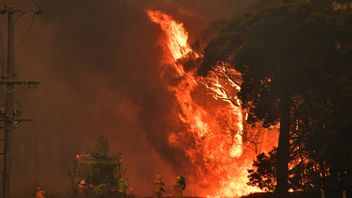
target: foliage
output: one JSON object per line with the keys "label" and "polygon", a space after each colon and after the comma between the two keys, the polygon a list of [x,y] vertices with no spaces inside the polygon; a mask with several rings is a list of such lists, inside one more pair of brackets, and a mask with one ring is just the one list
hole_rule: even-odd
{"label": "foliage", "polygon": [[[305,190],[322,186],[315,178],[326,181],[328,177],[338,180],[341,174],[351,175],[351,160],[352,150],[350,144],[351,123],[352,61],[352,18],[349,12],[338,12],[333,9],[332,1],[326,0],[296,0],[292,1],[276,0],[260,4],[262,8],[253,14],[247,14],[239,18],[234,19],[224,31],[208,45],[200,72],[204,73],[209,70],[220,61],[230,62],[242,75],[242,83],[239,95],[244,107],[249,109],[248,122],[255,123],[262,120],[264,128],[280,122],[280,133],[276,174],[278,184],[284,185],[287,175],[287,162],[289,158],[291,162],[296,163],[290,172],[296,171],[298,180],[293,180],[290,176],[290,186],[295,190]],[[261,155],[255,163],[263,169],[258,169],[257,175],[252,172],[253,181],[270,191],[272,187],[270,183],[272,175],[267,172],[274,165],[272,152],[269,156]],[[289,139],[296,144],[288,147]]]}
{"label": "foliage", "polygon": [[[302,192],[302,191],[307,192],[313,191],[321,187],[320,182],[321,184],[320,170],[316,162],[311,159],[302,156],[304,151],[300,151],[300,150],[291,146],[291,152],[289,165],[290,165],[288,181],[289,185],[289,189]],[[277,152],[276,148],[275,148],[267,154],[263,153],[259,154],[256,159],[253,163],[253,169],[248,170],[249,176],[249,181],[247,184],[252,186],[256,186],[265,192],[274,192],[277,180],[275,176],[276,174]]]}
{"label": "foliage", "polygon": [[351,58],[337,49],[335,45],[337,41],[349,40],[348,32],[345,28],[348,21],[342,16],[335,16],[329,5],[321,3],[325,1],[294,1],[274,1],[266,7],[263,11],[256,15],[248,14],[240,18],[236,18],[220,36],[209,44],[205,51],[205,57],[203,63],[202,71],[207,70],[218,61],[231,61],[238,71],[242,73],[242,88],[240,95],[244,107],[251,107],[249,122],[264,121],[264,126],[269,126],[277,123],[279,119],[283,97],[288,96],[292,100],[299,95],[305,101],[305,96],[315,91],[322,91],[321,88],[328,86],[329,80],[325,78],[327,72],[333,68],[336,60],[351,62]]}
{"label": "foliage", "polygon": [[109,192],[110,192],[109,185],[104,183],[101,183],[94,187],[93,192],[96,195],[100,197],[104,197],[108,196]]}
{"label": "foliage", "polygon": [[98,159],[102,158],[102,159],[106,158],[105,159],[109,158],[110,150],[110,146],[107,139],[103,136],[99,136],[97,140],[96,151],[93,153],[94,157],[94,158]]}
{"label": "foliage", "polygon": [[249,182],[246,184],[253,186],[257,186],[262,190],[266,192],[272,192],[275,190],[276,180],[275,176],[276,172],[275,168],[277,167],[275,166],[276,160],[276,150],[272,150],[274,151],[269,152],[269,155],[262,153],[257,156],[257,161],[256,159],[253,163],[253,167],[257,168],[248,170],[249,176]]}
{"label": "foliage", "polygon": [[[96,195],[94,196],[101,197],[108,197],[112,194],[116,194],[118,192],[125,194],[128,184],[127,178],[125,176],[125,171],[122,164],[122,155],[120,154],[116,156],[110,153],[110,146],[107,139],[102,136],[100,136],[97,141],[96,150],[92,154],[93,159],[92,170],[92,176],[88,179],[88,183],[93,185],[92,193]],[[123,191],[121,191],[122,186],[122,180],[124,185]]]}

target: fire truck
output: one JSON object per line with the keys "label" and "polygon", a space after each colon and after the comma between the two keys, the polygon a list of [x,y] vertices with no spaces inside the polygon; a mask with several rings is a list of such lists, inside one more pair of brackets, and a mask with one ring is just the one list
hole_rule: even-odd
{"label": "fire truck", "polygon": [[[104,165],[109,165],[113,166],[118,167],[120,166],[120,162],[117,160],[109,160],[111,161],[101,160],[95,159],[91,153],[81,153],[83,154],[78,154],[76,155],[74,160],[73,161],[72,171],[71,178],[72,176],[72,181],[73,197],[77,197],[77,192],[79,183],[83,180],[89,185],[91,184],[90,181],[94,176],[97,172],[96,168],[103,164]],[[111,174],[115,174],[112,171]]]}

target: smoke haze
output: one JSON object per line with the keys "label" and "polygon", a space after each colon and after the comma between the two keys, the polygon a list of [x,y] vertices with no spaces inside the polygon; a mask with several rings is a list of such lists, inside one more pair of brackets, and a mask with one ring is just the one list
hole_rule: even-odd
{"label": "smoke haze", "polygon": [[[28,197],[28,194],[33,193],[36,185],[43,185],[50,197],[68,197],[70,192],[70,179],[68,175],[73,157],[77,153],[94,150],[95,141],[99,134],[108,137],[113,153],[123,153],[123,161],[127,169],[127,174],[134,192],[139,195],[147,195],[152,193],[152,180],[156,174],[161,174],[168,185],[173,184],[176,174],[186,174],[188,165],[182,152],[168,145],[166,136],[172,105],[172,97],[163,86],[160,78],[159,61],[162,56],[161,48],[157,45],[160,28],[149,22],[144,12],[145,9],[159,9],[174,16],[178,20],[184,22],[191,35],[191,42],[199,41],[204,44],[217,31],[210,25],[227,18],[237,12],[242,12],[252,2],[243,0],[124,0],[52,0],[32,1],[19,0],[15,1],[0,1],[0,5],[12,4],[22,8],[30,9],[37,4],[41,4],[44,12],[41,16],[37,16],[27,36],[26,29],[32,21],[30,14],[24,16],[16,25],[16,47],[26,34],[25,41],[17,53],[16,60],[18,79],[31,80],[38,80],[43,83],[39,88],[33,91],[23,88],[16,89],[17,99],[22,105],[23,116],[35,118],[34,123],[22,123],[13,134],[12,176],[11,187],[14,197]],[[6,16],[1,17],[1,31],[6,40]]]}

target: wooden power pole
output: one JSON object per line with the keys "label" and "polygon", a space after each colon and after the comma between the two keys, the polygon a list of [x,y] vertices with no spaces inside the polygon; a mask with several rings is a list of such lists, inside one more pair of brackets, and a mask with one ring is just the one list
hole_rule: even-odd
{"label": "wooden power pole", "polygon": [[[36,86],[41,83],[37,81],[15,81],[14,64],[14,33],[15,17],[19,17],[26,13],[22,10],[18,10],[11,6],[7,6],[0,10],[0,13],[5,15],[6,13],[8,20],[8,25],[7,60],[6,71],[4,71],[0,84],[2,84],[4,88],[4,103],[3,107],[0,111],[0,121],[2,122],[3,130],[3,152],[1,153],[3,156],[2,184],[2,198],[9,198],[10,183],[11,169],[11,143],[13,130],[16,124],[22,121],[31,121],[31,119],[23,119],[19,118],[20,113],[18,109],[15,108],[14,93],[14,89],[16,85]],[[35,12],[34,14],[40,14],[36,12]]]}

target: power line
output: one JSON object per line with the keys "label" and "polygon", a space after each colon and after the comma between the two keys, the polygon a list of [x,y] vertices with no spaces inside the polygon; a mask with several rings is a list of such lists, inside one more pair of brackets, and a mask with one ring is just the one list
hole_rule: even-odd
{"label": "power line", "polygon": [[2,80],[5,76],[5,72],[4,74],[5,71],[4,69],[5,63],[5,55],[3,39],[3,30],[0,30],[0,42],[1,58],[1,68],[2,74],[1,72],[2,78]]}
{"label": "power line", "polygon": [[[31,121],[31,119],[25,119],[19,118],[20,114],[20,110],[16,109],[14,98],[15,90],[15,86],[21,85],[30,86],[35,86],[41,83],[40,82],[34,81],[19,81],[15,79],[14,70],[14,31],[15,17],[23,15],[24,11],[16,9],[12,6],[6,6],[2,9],[0,9],[0,14],[6,14],[8,19],[8,35],[7,58],[6,77],[3,77],[0,84],[4,86],[4,97],[5,101],[4,104],[4,108],[0,112],[0,121],[3,125],[3,152],[1,153],[3,157],[2,185],[2,198],[7,198],[11,197],[9,193],[10,186],[11,166],[11,144],[13,131],[17,123],[23,121]],[[38,11],[34,13],[39,13]]]}
{"label": "power line", "polygon": [[31,19],[31,21],[26,30],[24,35],[21,40],[15,52],[15,57],[16,57],[24,42],[30,32],[31,29],[34,23],[35,16],[34,13]]}

